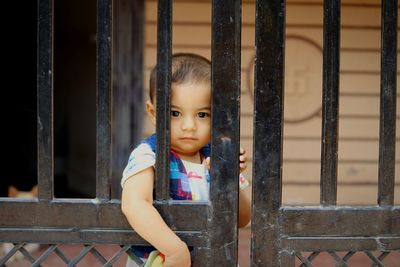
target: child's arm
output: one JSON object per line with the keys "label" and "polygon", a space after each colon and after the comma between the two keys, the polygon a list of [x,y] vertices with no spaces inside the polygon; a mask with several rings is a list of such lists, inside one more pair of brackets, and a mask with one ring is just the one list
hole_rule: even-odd
{"label": "child's arm", "polygon": [[241,228],[247,226],[250,221],[251,217],[251,186],[249,186],[243,190],[239,190],[239,216],[238,227]]}
{"label": "child's arm", "polygon": [[167,225],[152,204],[153,200],[154,169],[150,167],[134,175],[126,180],[123,187],[121,203],[122,210],[130,224],[137,233],[161,252],[165,257],[164,267],[185,267],[190,266],[190,254],[187,246]]}

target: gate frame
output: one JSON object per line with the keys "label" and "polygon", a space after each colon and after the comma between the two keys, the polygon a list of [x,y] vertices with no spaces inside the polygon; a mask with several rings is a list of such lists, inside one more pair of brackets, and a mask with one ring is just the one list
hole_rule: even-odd
{"label": "gate frame", "polygon": [[[252,243],[251,266],[293,266],[296,255],[307,266],[312,266],[311,261],[302,255],[302,251],[327,251],[345,267],[346,261],[335,254],[339,250],[359,251],[364,250],[392,251],[400,249],[400,206],[394,206],[394,177],[396,133],[397,26],[397,0],[382,0],[382,47],[381,102],[378,207],[341,207],[336,205],[337,175],[339,86],[340,1],[324,0],[324,51],[323,122],[321,162],[321,205],[314,207],[282,207],[282,164],[285,4],[284,0],[256,0],[256,40],[254,145]],[[212,139],[212,177],[211,198],[209,202],[197,203],[185,201],[171,201],[168,196],[169,154],[169,118],[172,24],[172,0],[158,0],[158,37],[157,58],[159,69],[157,80],[158,120],[166,123],[157,125],[158,144],[156,183],[156,199],[154,204],[168,224],[189,245],[194,247],[194,266],[236,266],[237,259],[238,162],[236,156],[239,150],[241,0],[233,0],[228,3],[216,0],[212,1],[212,94],[213,98]],[[53,182],[53,0],[38,0],[38,166],[39,195],[37,200],[1,199],[0,220],[0,241],[20,243],[102,243],[123,245],[122,252],[127,252],[131,244],[147,244],[130,227],[120,209],[120,202],[111,195],[112,113],[112,58],[113,0],[98,0],[97,5],[97,127],[96,199],[54,199]],[[380,259],[369,253],[369,257],[377,264],[381,264]],[[36,267],[46,258],[31,261]],[[87,216],[73,216],[77,209]],[[103,264],[110,267],[114,258]],[[363,222],[358,228],[354,228],[354,223]]]}
{"label": "gate frame", "polygon": [[[327,250],[341,266],[348,266],[346,261],[355,251],[376,250],[386,252],[400,249],[400,206],[394,206],[394,195],[396,127],[397,29],[397,0],[382,0],[381,100],[378,199],[377,207],[337,206],[338,127],[340,54],[340,0],[324,0],[323,94],[323,113],[321,149],[321,189],[320,206],[310,207],[296,207],[282,206],[282,174],[284,63],[285,1],[281,0],[258,1],[256,4],[256,53],[254,97],[255,108],[254,131],[253,201],[251,255],[251,266],[295,266],[295,255],[304,263],[300,266],[312,266],[311,259],[316,255],[306,258],[300,252],[305,251],[312,251],[316,253]],[[377,265],[384,266],[380,259],[367,251],[368,257]],[[339,250],[351,251],[341,259],[335,252]]]}

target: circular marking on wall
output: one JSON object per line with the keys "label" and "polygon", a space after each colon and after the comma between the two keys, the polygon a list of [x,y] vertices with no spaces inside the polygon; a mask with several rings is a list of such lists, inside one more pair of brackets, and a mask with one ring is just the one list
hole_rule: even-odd
{"label": "circular marking on wall", "polygon": [[[322,48],[317,44],[310,40],[300,36],[286,36],[285,49],[285,75],[284,116],[285,122],[302,122],[320,114],[322,97]],[[254,56],[249,64],[248,75],[248,87],[253,97],[254,91]]]}

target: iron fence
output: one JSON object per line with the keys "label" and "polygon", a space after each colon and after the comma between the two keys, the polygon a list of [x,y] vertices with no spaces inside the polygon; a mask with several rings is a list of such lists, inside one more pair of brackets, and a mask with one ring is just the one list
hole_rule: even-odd
{"label": "iron fence", "polygon": [[[285,0],[256,1],[256,48],[254,110],[254,138],[251,266],[294,266],[296,257],[302,262],[301,266],[310,266],[318,254],[326,250],[340,266],[348,266],[348,261],[357,251],[364,251],[375,266],[384,266],[383,259],[391,252],[400,249],[400,208],[394,205],[397,51],[397,0],[382,0],[381,102],[378,203],[372,207],[340,207],[336,205],[337,190],[340,35],[340,1],[324,0],[323,105],[320,206],[310,207],[290,207],[282,205],[282,174],[285,8]],[[89,253],[95,255],[104,266],[111,266],[123,253],[128,253],[131,244],[147,244],[129,226],[120,209],[120,201],[111,196],[112,106],[112,80],[113,0],[97,0],[97,110],[96,199],[54,199],[53,186],[54,160],[53,145],[53,0],[38,0],[38,175],[39,197],[35,200],[0,199],[0,241],[16,243],[10,253],[0,260],[0,267],[19,249],[34,266],[39,266],[51,253],[55,253],[69,266],[73,266]],[[157,93],[157,156],[155,205],[165,220],[189,246],[193,246],[194,266],[236,266],[238,255],[238,165],[240,114],[241,1],[212,1],[212,156],[211,177],[213,177],[209,202],[169,201],[169,127],[172,41],[172,12],[173,4],[171,0],[158,0]],[[55,243],[84,243],[83,251],[75,259],[68,259]],[[39,258],[35,258],[23,248],[23,243],[36,243],[51,244]],[[121,245],[121,249],[108,260],[94,247],[96,243]],[[347,251],[345,256],[339,256],[338,251]],[[370,251],[382,251],[377,257]]]}

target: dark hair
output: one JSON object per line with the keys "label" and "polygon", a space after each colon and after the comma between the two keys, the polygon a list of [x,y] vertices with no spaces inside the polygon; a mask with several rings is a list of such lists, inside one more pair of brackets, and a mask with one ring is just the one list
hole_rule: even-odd
{"label": "dark hair", "polygon": [[[211,62],[204,57],[196,54],[190,53],[177,53],[172,55],[172,66],[171,84],[182,84],[187,82],[206,83],[211,84]],[[149,93],[151,102],[154,103],[156,87],[157,71],[157,65],[152,70],[150,77],[150,88]]]}

